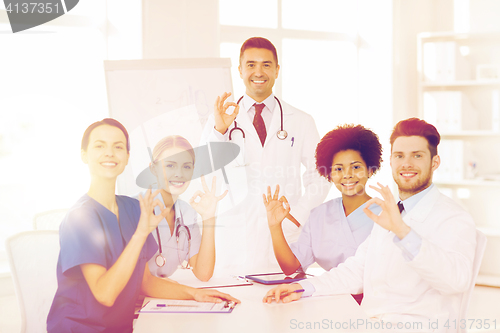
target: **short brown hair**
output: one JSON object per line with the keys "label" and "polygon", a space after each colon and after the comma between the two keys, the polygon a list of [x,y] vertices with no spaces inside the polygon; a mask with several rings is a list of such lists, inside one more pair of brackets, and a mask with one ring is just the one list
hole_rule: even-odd
{"label": "short brown hair", "polygon": [[94,123],[89,126],[84,133],[81,143],[81,148],[83,151],[87,151],[90,135],[93,130],[98,127],[103,125],[107,125],[111,126],[116,127],[122,131],[126,138],[126,144],[127,152],[130,152],[130,148],[129,135],[126,129],[121,123],[116,120],[112,118],[106,118],[102,120]]}
{"label": "short brown hair", "polygon": [[243,57],[244,52],[248,49],[253,48],[257,48],[266,49],[272,52],[277,66],[278,64],[278,59],[277,52],[275,47],[268,39],[261,37],[253,37],[246,40],[241,47],[240,52],[240,63],[241,65],[241,60]]}
{"label": "short brown hair", "polygon": [[437,155],[437,147],[440,142],[440,135],[435,127],[425,121],[418,118],[408,118],[410,119],[403,120],[397,123],[394,128],[390,138],[391,150],[394,142],[398,137],[405,136],[418,136],[423,137],[427,140],[428,144],[428,148],[431,154],[431,158]]}

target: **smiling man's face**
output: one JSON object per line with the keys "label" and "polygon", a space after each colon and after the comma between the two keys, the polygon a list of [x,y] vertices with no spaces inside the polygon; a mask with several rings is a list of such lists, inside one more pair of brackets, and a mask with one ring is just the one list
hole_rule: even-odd
{"label": "smiling man's face", "polygon": [[431,154],[428,145],[427,139],[420,136],[400,136],[393,142],[391,157],[390,161],[394,180],[398,186],[400,197],[403,200],[422,191],[431,185],[433,172],[436,170],[440,163],[438,154],[431,158]]}
{"label": "smiling man's face", "polygon": [[243,80],[246,87],[246,94],[258,102],[261,102],[271,95],[274,83],[279,73],[279,67],[273,54],[271,51],[263,48],[250,48],[245,50],[240,62],[239,70],[240,76]]}

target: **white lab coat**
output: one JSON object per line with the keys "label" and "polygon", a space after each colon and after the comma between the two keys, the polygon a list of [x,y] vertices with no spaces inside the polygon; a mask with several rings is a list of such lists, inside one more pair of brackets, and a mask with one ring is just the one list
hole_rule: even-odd
{"label": "white lab coat", "polygon": [[[285,140],[278,139],[276,133],[281,127],[280,123],[281,117],[278,103],[276,103],[263,148],[256,131],[246,111],[241,108],[236,120],[238,126],[244,130],[246,137],[244,141],[239,130],[233,133],[232,142],[239,144],[244,150],[239,158],[225,168],[229,181],[230,195],[220,203],[219,211],[226,212],[217,216],[216,243],[216,268],[227,268],[234,265],[242,272],[253,272],[279,268],[273,252],[269,229],[262,197],[269,185],[274,190],[276,185],[280,184],[280,195],[285,195],[291,206],[291,214],[303,225],[307,220],[310,210],[323,202],[331,185],[316,172],[314,155],[319,136],[315,123],[311,116],[281,101],[283,108],[283,127],[289,134]],[[221,142],[214,132],[214,118],[211,114],[202,134],[201,145],[211,142]],[[285,218],[282,226],[288,242],[296,241],[301,229]],[[238,167],[238,161],[248,165]],[[223,141],[229,141],[227,132]],[[229,127],[228,132],[234,127],[234,123]],[[306,169],[301,171],[301,165]]]}
{"label": "white lab coat", "polygon": [[[473,266],[476,244],[476,235],[474,222],[469,214],[462,209],[457,203],[440,193],[434,186],[403,219],[423,240],[418,255],[409,262],[404,259],[400,248],[393,243],[394,234],[375,224],[371,234],[359,248],[354,256],[347,259],[345,263],[316,278],[308,280],[316,289],[314,296],[318,295],[365,292],[361,306],[368,316],[386,322],[407,322],[422,321],[424,329],[429,327],[429,321],[439,321],[439,332],[457,332],[452,321],[458,318],[462,297],[472,281]],[[448,331],[444,326],[447,319],[450,319]]]}

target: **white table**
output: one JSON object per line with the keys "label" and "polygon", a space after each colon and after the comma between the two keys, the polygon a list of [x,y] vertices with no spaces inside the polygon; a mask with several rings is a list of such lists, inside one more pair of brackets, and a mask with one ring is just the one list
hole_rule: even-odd
{"label": "white table", "polygon": [[[250,332],[254,333],[267,332],[326,332],[349,331],[349,324],[358,320],[363,321],[368,319],[367,315],[363,312],[354,299],[349,295],[304,298],[298,301],[286,304],[266,304],[262,302],[262,298],[271,287],[258,284],[250,286],[232,287],[217,289],[241,300],[241,304],[237,305],[231,314],[170,314],[146,313],[140,314],[134,329],[134,333],[187,332],[219,333],[223,332],[240,333]],[[305,329],[308,322],[313,329]],[[316,321],[316,329],[313,328]],[[344,329],[340,328],[344,324]]]}

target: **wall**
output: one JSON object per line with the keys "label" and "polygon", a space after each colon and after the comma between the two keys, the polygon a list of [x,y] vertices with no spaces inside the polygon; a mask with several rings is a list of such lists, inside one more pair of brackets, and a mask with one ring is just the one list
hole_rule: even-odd
{"label": "wall", "polygon": [[489,32],[493,31],[500,32],[500,0],[473,0],[469,1],[470,19],[470,32]]}
{"label": "wall", "polygon": [[218,0],[143,0],[143,59],[164,58],[188,58],[219,57],[219,47]]}
{"label": "wall", "polygon": [[413,116],[418,115],[417,94],[417,34],[421,32],[441,32],[454,30],[454,1],[468,4],[469,13],[461,13],[469,22],[465,25],[470,27],[470,32],[500,31],[500,0],[393,0],[394,43],[393,58],[393,98],[394,122]]}
{"label": "wall", "polygon": [[393,20],[394,24],[393,37],[393,60],[393,118],[394,124],[400,120],[418,115],[417,90],[417,35],[422,32],[453,31],[453,0],[393,0]]}

